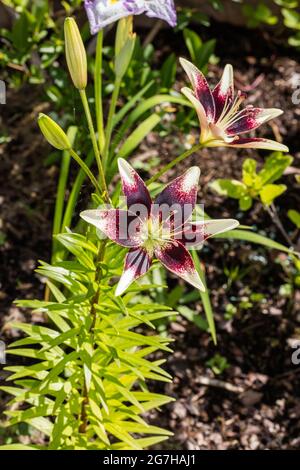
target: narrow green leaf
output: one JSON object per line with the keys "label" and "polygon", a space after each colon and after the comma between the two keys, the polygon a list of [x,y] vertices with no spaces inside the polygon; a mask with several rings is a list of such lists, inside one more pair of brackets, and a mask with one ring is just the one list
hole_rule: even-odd
{"label": "narrow green leaf", "polygon": [[225,232],[227,233],[218,234],[212,238],[229,239],[247,241],[256,244],[264,246],[291,254],[295,254],[299,255],[300,254],[291,249],[267,237],[251,231],[235,229],[236,230]]}
{"label": "narrow green leaf", "polygon": [[157,125],[161,121],[161,117],[157,114],[153,114],[143,121],[127,138],[125,142],[122,146],[118,153],[118,158],[124,158],[133,152],[133,151],[142,141]]}
{"label": "narrow green leaf", "polygon": [[[146,448],[150,447],[164,441],[168,439],[168,436],[157,436],[153,437],[150,437],[146,438],[136,439],[136,441],[139,447],[143,449]],[[112,444],[110,448],[110,449],[115,450],[128,450],[128,448],[125,444],[118,442],[119,443]]]}
{"label": "narrow green leaf", "polygon": [[288,211],[288,216],[290,220],[294,223],[299,230],[300,228],[300,212],[299,212],[296,210],[291,209],[291,210]]}
{"label": "narrow green leaf", "polygon": [[122,442],[129,445],[129,448],[135,450],[141,450],[141,447],[137,444],[135,439],[134,438],[130,436],[130,434],[123,430],[121,426],[120,426],[115,423],[105,423],[106,430],[113,435]]}
{"label": "narrow green leaf", "polygon": [[136,104],[143,96],[149,89],[154,83],[154,80],[152,80],[149,82],[121,108],[115,115],[113,121],[113,128],[117,125]]}
{"label": "narrow green leaf", "polygon": [[37,448],[33,446],[29,446],[18,443],[13,443],[15,444],[1,445],[0,447],[0,451],[11,450],[38,450]]}
{"label": "narrow green leaf", "polygon": [[209,328],[214,344],[217,344],[217,339],[214,319],[212,307],[209,294],[206,283],[205,274],[202,268],[198,254],[196,251],[191,251],[192,255],[196,268],[201,280],[205,287],[205,292],[199,291],[203,305]]}

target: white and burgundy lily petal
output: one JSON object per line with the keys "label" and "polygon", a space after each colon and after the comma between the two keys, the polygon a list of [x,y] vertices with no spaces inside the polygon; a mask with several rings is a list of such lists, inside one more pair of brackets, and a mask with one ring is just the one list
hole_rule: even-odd
{"label": "white and burgundy lily petal", "polygon": [[196,111],[199,120],[201,132],[201,136],[200,140],[204,142],[204,141],[208,140],[206,137],[207,134],[209,137],[209,125],[204,107],[201,103],[196,97],[194,93],[191,89],[185,87],[180,90],[193,105]]}
{"label": "white and burgundy lily petal", "polygon": [[[283,144],[277,142],[273,140],[262,138],[238,138],[230,143],[223,143],[222,145],[226,147],[245,148],[253,148],[264,149],[273,151],[277,151],[288,152],[289,148]],[[209,146],[215,146],[210,143]]]}
{"label": "white and burgundy lily petal", "polygon": [[152,201],[148,190],[143,180],[127,161],[119,157],[118,162],[119,170],[122,182],[122,188],[123,192],[126,197],[127,201],[127,206],[129,211],[136,213],[133,206],[136,206],[135,209],[140,210],[137,206],[141,206],[140,209],[146,208],[147,215],[149,215],[151,208]]}
{"label": "white and burgundy lily petal", "polygon": [[132,15],[139,15],[143,13],[150,17],[161,19],[167,22],[173,27],[177,24],[176,10],[173,0],[102,0],[85,0],[84,4],[90,25],[91,33],[94,34],[108,25],[122,18]]}
{"label": "white and burgundy lily petal", "polygon": [[123,273],[120,279],[115,292],[116,296],[122,295],[127,288],[137,279],[146,273],[149,269],[152,261],[149,255],[145,249],[141,248],[133,248],[126,255]]}
{"label": "white and burgundy lily petal", "polygon": [[234,89],[233,68],[231,64],[227,64],[224,69],[220,82],[217,84],[212,93],[215,104],[215,121],[217,121],[221,115],[225,107],[231,107],[234,97]]}
{"label": "white and burgundy lily petal", "polygon": [[171,241],[161,246],[155,250],[155,255],[158,260],[162,263],[164,267],[193,286],[202,291],[205,291],[205,288],[195,268],[194,263],[190,254],[183,245],[178,241]]}
{"label": "white and burgundy lily petal", "polygon": [[198,115],[201,130],[200,135],[200,142],[206,146],[215,147],[221,146],[234,147],[257,148],[275,150],[288,151],[288,148],[271,140],[258,138],[241,139],[238,135],[254,130],[264,123],[277,117],[282,114],[282,110],[275,108],[265,109],[248,106],[244,110],[239,111],[240,106],[247,96],[239,91],[234,98],[233,68],[230,64],[226,65],[221,79],[212,92],[203,74],[191,63],[184,59],[180,59],[180,63],[186,72],[192,84],[192,90],[184,87],[181,92],[191,101]]}
{"label": "white and burgundy lily petal", "polygon": [[226,132],[229,136],[242,134],[243,133],[248,132],[257,128],[262,124],[272,119],[277,117],[283,113],[283,111],[279,109],[274,108],[268,109],[257,108],[251,107],[247,107],[242,111],[227,124]]}
{"label": "white and burgundy lily petal", "polygon": [[200,175],[200,169],[195,166],[189,169],[182,175],[178,177],[168,184],[155,200],[155,208],[165,206],[169,208],[177,207],[180,212],[180,216],[178,219],[175,217],[176,222],[174,228],[176,228],[184,223],[191,215],[195,207],[197,199],[197,194]]}
{"label": "white and burgundy lily petal", "polygon": [[177,239],[178,239],[186,246],[191,247],[196,247],[202,245],[205,240],[212,236],[232,230],[236,228],[239,224],[238,220],[232,219],[210,219],[206,220],[187,223],[184,227],[182,234],[182,239],[180,240],[180,234]]}
{"label": "white and burgundy lily petal", "polygon": [[[81,218],[87,222],[93,225],[107,236],[111,240],[122,246],[129,248],[130,247],[137,247],[141,244],[140,235],[140,231],[139,229],[141,222],[138,218],[132,216],[126,211],[117,209],[101,210],[87,210],[80,213]],[[134,231],[133,224],[136,220],[136,226]]]}
{"label": "white and burgundy lily petal", "polygon": [[197,100],[200,101],[205,111],[208,122],[214,122],[215,118],[215,105],[213,96],[207,81],[205,77],[201,71],[195,66],[190,62],[185,59],[180,58],[180,62],[183,68],[187,74],[189,78],[193,88],[194,94]]}

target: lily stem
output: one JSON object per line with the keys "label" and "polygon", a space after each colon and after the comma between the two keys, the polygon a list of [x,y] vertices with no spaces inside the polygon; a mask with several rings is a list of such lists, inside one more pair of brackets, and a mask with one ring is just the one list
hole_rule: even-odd
{"label": "lily stem", "polygon": [[95,97],[95,105],[97,126],[98,136],[98,141],[99,145],[100,153],[102,153],[105,145],[104,124],[103,117],[102,89],[102,65],[103,43],[103,29],[98,32],[96,49],[95,70],[94,75]]}
{"label": "lily stem", "polygon": [[[57,188],[56,197],[53,225],[52,235],[53,237],[58,234],[61,230],[61,225],[63,213],[64,205],[65,192],[69,171],[71,156],[68,151],[64,150],[62,156],[59,177]],[[52,263],[54,262],[58,244],[57,239],[53,238],[51,259]]]}
{"label": "lily stem", "polygon": [[99,184],[93,174],[89,168],[86,164],[72,148],[68,149],[68,150],[71,155],[78,164],[79,165],[95,187],[96,191],[100,196],[102,192],[102,188],[99,185]]}
{"label": "lily stem", "polygon": [[108,156],[113,126],[113,120],[115,113],[118,98],[121,84],[121,80],[117,77],[116,78],[112,95],[111,100],[108,117],[106,126],[105,135],[105,144],[103,154],[103,163],[104,171],[106,168]]}
{"label": "lily stem", "polygon": [[88,125],[89,130],[95,156],[98,168],[99,178],[104,199],[108,202],[109,200],[108,191],[105,178],[100,152],[99,150],[95,132],[92,118],[87,98],[85,90],[79,90]]}
{"label": "lily stem", "polygon": [[[98,304],[101,290],[100,286],[100,282],[102,274],[102,268],[101,264],[105,256],[106,240],[101,240],[100,243],[96,262],[97,264],[95,275],[95,280],[97,287],[93,297],[92,296],[90,314],[92,321],[88,329],[88,333],[93,334],[93,330],[96,324],[96,305]],[[87,386],[85,381],[83,389],[83,400],[81,410],[81,415],[80,420],[81,422],[79,430],[80,433],[85,433],[87,428],[87,415],[86,408],[89,402],[88,391]]]}
{"label": "lily stem", "polygon": [[147,185],[149,185],[154,182],[162,176],[162,175],[175,166],[180,162],[188,157],[192,154],[203,148],[205,146],[202,144],[197,144],[188,150],[177,157],[169,163],[166,165],[158,172],[147,181]]}

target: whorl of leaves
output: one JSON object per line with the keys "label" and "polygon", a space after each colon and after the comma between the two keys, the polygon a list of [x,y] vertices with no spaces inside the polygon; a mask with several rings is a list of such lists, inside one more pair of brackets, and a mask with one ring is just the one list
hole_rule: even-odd
{"label": "whorl of leaves", "polygon": [[[8,379],[10,385],[2,386],[2,390],[13,396],[7,407],[8,425],[24,422],[37,429],[45,435],[46,446],[37,448],[62,449],[144,449],[165,439],[172,433],[158,427],[147,424],[144,413],[170,402],[171,398],[147,391],[146,380],[170,382],[170,375],[161,368],[164,359],[148,360],[148,356],[159,350],[168,352],[169,339],[153,334],[154,322],[175,313],[168,308],[152,302],[150,297],[142,293],[152,285],[135,284],[123,298],[115,298],[111,279],[120,275],[124,256],[121,248],[112,244],[107,244],[101,268],[100,289],[96,277],[97,241],[69,232],[58,236],[59,242],[73,255],[72,260],[64,260],[51,265],[42,262],[37,272],[44,277],[51,293],[49,301],[32,300],[18,301],[19,306],[43,312],[48,321],[46,326],[27,323],[14,323],[10,325],[24,332],[26,336],[10,345],[6,354],[28,358],[27,365],[10,365],[5,368],[10,372]],[[4,447],[17,448],[21,443]],[[138,332],[142,325],[144,330]],[[145,324],[148,331],[145,335]]]}

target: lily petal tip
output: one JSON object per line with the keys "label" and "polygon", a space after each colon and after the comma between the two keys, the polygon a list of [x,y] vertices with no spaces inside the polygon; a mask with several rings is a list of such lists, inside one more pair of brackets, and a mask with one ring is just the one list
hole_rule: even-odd
{"label": "lily petal tip", "polygon": [[227,77],[228,77],[228,81],[230,84],[233,83],[233,78],[234,74],[233,67],[231,64],[226,64],[224,68],[223,75]]}
{"label": "lily petal tip", "polygon": [[115,292],[115,296],[117,296],[117,297],[123,294],[126,290],[132,283],[133,282],[135,277],[134,274],[134,270],[129,268],[124,270],[116,288]]}
{"label": "lily petal tip", "polygon": [[206,290],[205,286],[201,280],[199,275],[197,271],[195,271],[192,275],[191,273],[187,281],[196,288],[200,290],[201,292],[205,292]]}
{"label": "lily petal tip", "polygon": [[228,219],[228,223],[230,227],[228,230],[233,230],[239,226],[240,224],[240,222],[238,220],[234,219]]}
{"label": "lily petal tip", "polygon": [[189,74],[189,73],[192,69],[193,71],[197,69],[196,68],[194,64],[186,59],[181,57],[179,60],[180,64],[187,74]]}
{"label": "lily petal tip", "polygon": [[124,184],[124,182],[131,184],[132,184],[134,180],[134,176],[135,172],[131,166],[125,159],[121,158],[119,158],[118,161],[118,166],[120,175]]}
{"label": "lily petal tip", "polygon": [[189,180],[195,182],[195,184],[198,184],[201,172],[200,168],[197,166],[193,166],[186,171],[186,175]]}
{"label": "lily petal tip", "polygon": [[118,163],[118,167],[120,171],[123,169],[128,169],[130,165],[128,163],[125,159],[121,158],[118,158],[117,163]]}
{"label": "lily petal tip", "polygon": [[79,213],[81,214],[79,214],[82,219],[89,223],[91,218],[91,211],[89,210],[85,210],[81,212]]}
{"label": "lily petal tip", "polygon": [[115,291],[115,297],[118,297],[123,294],[126,289],[123,288],[118,285],[120,284],[118,284]]}
{"label": "lily petal tip", "polygon": [[285,112],[281,109],[277,108],[272,108],[269,110],[273,112],[273,116],[274,118],[279,116],[283,114]]}

